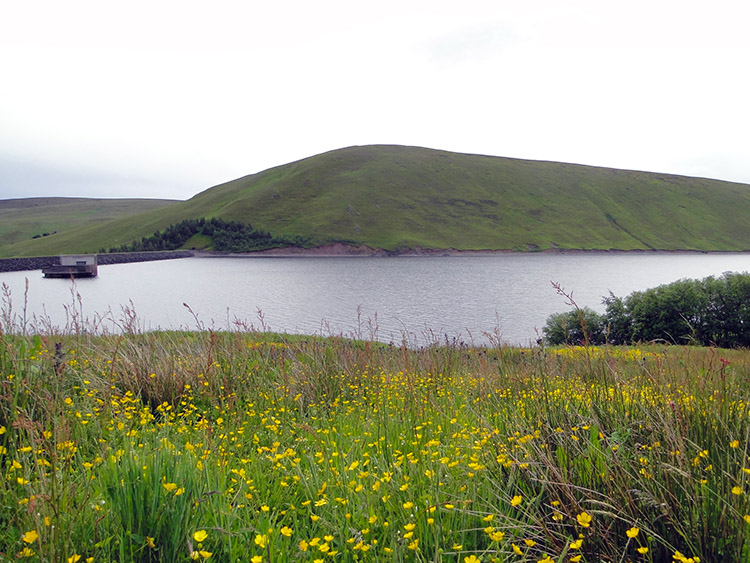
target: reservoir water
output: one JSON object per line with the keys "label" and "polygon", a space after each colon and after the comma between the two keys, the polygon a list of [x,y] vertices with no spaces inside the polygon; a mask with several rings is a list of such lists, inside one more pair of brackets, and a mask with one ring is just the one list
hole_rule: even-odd
{"label": "reservoir water", "polygon": [[534,253],[479,256],[415,257],[311,257],[289,258],[267,257],[197,257],[174,260],[102,266],[96,279],[44,279],[39,271],[0,273],[5,292],[2,322],[7,324],[9,292],[16,325],[23,325],[24,314],[28,329],[72,329],[83,323],[100,331],[119,332],[129,323],[139,330],[212,328],[218,330],[263,329],[291,333],[352,336],[413,345],[456,339],[470,344],[484,344],[498,337],[502,342],[525,345],[535,341],[550,314],[570,309],[550,284],[555,281],[572,294],[577,304],[603,312],[602,298],[611,292],[618,296],[686,278],[716,277],[727,271],[750,272],[750,254],[648,253],[604,253],[550,254]]}

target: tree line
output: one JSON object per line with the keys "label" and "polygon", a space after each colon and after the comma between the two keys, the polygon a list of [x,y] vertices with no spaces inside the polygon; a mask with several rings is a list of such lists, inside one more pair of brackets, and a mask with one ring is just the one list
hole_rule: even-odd
{"label": "tree line", "polygon": [[682,280],[643,291],[635,291],[623,299],[612,294],[602,300],[606,310],[602,315],[587,307],[551,315],[547,320],[543,332],[545,342],[551,345],[572,344],[629,344],[640,342],[660,341],[670,343],[725,347],[750,347],[750,273],[726,273],[717,278],[712,276],[701,280]]}
{"label": "tree line", "polygon": [[163,231],[157,231],[151,236],[142,238],[131,243],[109,248],[108,252],[132,252],[174,250],[182,248],[190,238],[196,235],[203,235],[211,238],[214,250],[225,252],[246,252],[294,245],[303,246],[310,245],[310,237],[298,236],[291,237],[283,236],[274,236],[268,231],[255,229],[249,224],[215,218],[207,219],[201,218],[184,220],[176,224],[171,225]]}

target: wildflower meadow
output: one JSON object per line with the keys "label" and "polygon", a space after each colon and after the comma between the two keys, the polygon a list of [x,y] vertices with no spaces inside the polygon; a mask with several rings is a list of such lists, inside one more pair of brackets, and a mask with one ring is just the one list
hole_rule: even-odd
{"label": "wildflower meadow", "polygon": [[526,348],[435,343],[421,348],[341,338],[319,338],[244,331],[151,332],[127,331],[118,335],[74,331],[31,335],[5,330],[0,336],[0,560],[67,562],[121,561],[380,562],[567,562],[750,561],[749,351],[677,346]]}

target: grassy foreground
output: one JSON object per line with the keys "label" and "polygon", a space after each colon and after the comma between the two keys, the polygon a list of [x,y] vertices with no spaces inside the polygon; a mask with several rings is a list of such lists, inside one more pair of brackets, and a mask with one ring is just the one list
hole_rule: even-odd
{"label": "grassy foreground", "polygon": [[343,339],[319,339],[256,333],[133,333],[122,336],[78,334],[20,336],[5,332],[0,338],[0,560],[65,561],[371,561],[532,562],[573,561],[749,561],[750,493],[748,456],[750,352],[694,348],[471,348],[435,345],[416,350]]}

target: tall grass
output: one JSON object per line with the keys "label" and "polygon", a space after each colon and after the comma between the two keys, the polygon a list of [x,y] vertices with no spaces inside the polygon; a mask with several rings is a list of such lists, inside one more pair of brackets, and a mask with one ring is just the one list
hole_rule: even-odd
{"label": "tall grass", "polygon": [[319,338],[252,332],[140,332],[112,335],[78,332],[27,335],[4,328],[0,337],[0,523],[0,560],[20,558],[43,561],[478,561],[750,561],[747,538],[750,524],[748,391],[750,351],[678,347],[471,348],[453,343],[414,348],[340,338]]}

